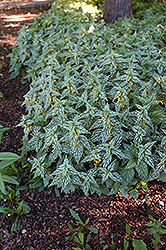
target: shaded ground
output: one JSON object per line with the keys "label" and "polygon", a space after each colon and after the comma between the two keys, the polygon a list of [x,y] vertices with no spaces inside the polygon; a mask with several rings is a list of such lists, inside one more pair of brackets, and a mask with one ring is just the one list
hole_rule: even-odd
{"label": "shaded ground", "polygon": [[[147,245],[149,250],[153,249],[152,242],[152,234],[146,231],[145,223],[149,222],[148,215],[152,215],[157,220],[166,218],[166,188],[165,183],[154,181],[149,184],[149,191],[145,193],[141,191],[137,201],[131,198],[128,200],[118,195],[119,194],[108,196],[103,195],[100,197],[96,194],[86,197],[81,190],[67,195],[63,193],[60,197],[56,197],[54,191],[49,190],[45,190],[41,192],[37,190],[31,190],[21,191],[20,197],[27,202],[31,209],[30,213],[21,217],[21,230],[14,232],[10,231],[12,223],[14,222],[15,217],[10,215],[6,216],[0,228],[0,249],[28,249],[45,250],[49,249],[64,250],[70,250],[73,246],[77,246],[72,239],[68,241],[64,238],[70,234],[67,224],[71,223],[76,229],[77,225],[74,218],[70,215],[69,208],[71,208],[77,212],[84,222],[89,216],[90,220],[89,225],[98,228],[99,232],[97,236],[93,235],[90,244],[91,248],[95,250],[101,250],[107,242],[108,245],[113,240],[115,245],[115,249],[123,249],[123,237],[117,237],[117,233],[127,237],[125,230],[125,224],[128,223],[131,228],[132,237],[144,240]],[[6,57],[11,51],[11,45],[15,44],[18,31],[23,24],[27,24],[30,18],[48,9],[45,7],[38,7],[31,9],[13,9],[0,12],[0,62],[3,66],[0,70],[0,91],[4,93],[4,98],[0,100],[0,125],[12,128],[4,134],[2,143],[0,146],[0,151],[9,151],[19,154],[22,143],[22,129],[15,126],[19,123],[21,115],[24,113],[24,109],[21,105],[23,100],[23,95],[27,92],[29,88],[28,84],[21,84],[21,77],[19,76],[13,80],[9,80],[9,58]],[[161,238],[164,243],[159,245],[161,250],[166,249],[166,235],[162,235]],[[4,216],[0,213],[0,220]],[[0,205],[4,205],[2,199]],[[102,247],[99,241],[103,242]],[[110,247],[107,249],[114,249]]]}

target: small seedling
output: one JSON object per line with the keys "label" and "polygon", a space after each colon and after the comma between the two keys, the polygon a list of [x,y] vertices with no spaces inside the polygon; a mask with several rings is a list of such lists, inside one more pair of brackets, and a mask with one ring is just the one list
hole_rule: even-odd
{"label": "small seedling", "polygon": [[131,236],[131,232],[130,228],[128,224],[126,224],[126,231],[128,236],[127,240],[125,237],[124,240],[124,250],[127,250],[129,246],[130,241],[132,245],[134,249],[135,250],[141,250],[139,249],[143,250],[147,250],[146,245],[142,240],[133,238]]}
{"label": "small seedling", "polygon": [[[15,231],[20,229],[20,219],[19,221],[20,216],[24,214],[29,213],[30,209],[30,208],[24,201],[20,201],[22,202],[19,202],[17,208],[13,209],[11,209],[9,205],[9,207],[0,207],[0,212],[5,214],[6,216],[6,214],[10,215],[11,214],[15,214],[17,215],[15,220],[13,224],[12,223],[11,231]],[[1,224],[3,220],[2,218],[0,225],[1,225]]]}
{"label": "small seedling", "polygon": [[166,221],[166,217],[162,222],[159,218],[159,220],[155,220],[151,215],[148,215],[148,216],[150,220],[150,222],[144,225],[150,227],[146,230],[153,234],[155,238],[154,239],[152,242],[153,246],[154,246],[155,250],[159,250],[158,243],[163,243],[160,238],[160,234],[166,234],[166,226],[164,225],[163,224],[164,221]]}
{"label": "small seedling", "polygon": [[77,237],[75,234],[73,230],[73,228],[71,224],[68,224],[69,230],[71,231],[72,235],[65,238],[68,240],[72,237],[74,241],[80,245],[80,247],[74,247],[71,249],[78,250],[90,250],[90,247],[88,243],[91,238],[91,234],[90,232],[86,238],[83,232],[80,232],[84,229],[88,230],[93,233],[96,234],[98,233],[98,229],[96,228],[89,227],[87,226],[89,222],[90,218],[87,219],[85,223],[83,222],[76,212],[71,209],[69,209],[71,214],[76,220],[79,225],[79,227],[77,229]]}

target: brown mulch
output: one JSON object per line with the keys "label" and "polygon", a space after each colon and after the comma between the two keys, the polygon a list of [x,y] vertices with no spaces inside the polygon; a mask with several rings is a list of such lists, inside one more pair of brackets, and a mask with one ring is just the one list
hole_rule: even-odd
{"label": "brown mulch", "polygon": [[[135,238],[144,240],[149,250],[153,249],[152,242],[153,237],[151,233],[146,231],[145,223],[149,222],[148,215],[152,215],[157,220],[166,218],[166,188],[165,183],[154,181],[148,184],[149,189],[147,193],[140,190],[139,198],[135,200],[130,197],[127,199],[117,194],[109,196],[102,195],[100,198],[97,194],[85,196],[82,191],[78,190],[70,194],[61,193],[61,197],[56,197],[54,191],[46,189],[40,192],[37,190],[29,189],[25,191],[21,191],[20,199],[26,201],[31,208],[29,214],[21,216],[21,229],[11,233],[11,226],[14,221],[15,217],[10,215],[6,216],[0,227],[0,249],[14,249],[45,250],[49,249],[62,250],[69,250],[77,246],[74,241],[65,239],[70,233],[68,227],[68,223],[72,224],[74,228],[77,228],[77,224],[74,218],[70,215],[69,208],[76,211],[84,222],[87,218],[91,218],[89,225],[98,228],[99,232],[97,235],[92,234],[90,245],[93,250],[102,250],[105,244],[109,244],[113,240],[116,249],[123,249],[123,237],[127,237],[124,224],[128,223],[131,228],[131,235]],[[22,145],[22,138],[23,132],[21,128],[16,126],[19,122],[22,115],[25,111],[21,105],[23,101],[23,97],[29,89],[29,84],[21,84],[21,76],[9,81],[9,58],[6,57],[11,51],[11,45],[15,44],[18,31],[23,24],[28,24],[29,20],[27,17],[32,17],[48,9],[48,7],[37,7],[32,9],[19,9],[6,10],[0,13],[0,62],[3,66],[0,70],[0,91],[3,92],[4,97],[0,99],[0,125],[12,128],[4,133],[2,143],[0,146],[0,151],[8,151],[20,154],[20,149]],[[159,245],[161,250],[166,249],[166,234],[160,236],[164,243]],[[3,200],[0,200],[0,205],[4,205]],[[20,16],[26,19],[21,18],[17,20],[16,17],[20,18]],[[4,217],[0,214],[0,220]],[[116,234],[123,235],[118,237]],[[110,247],[107,249],[114,249]]]}

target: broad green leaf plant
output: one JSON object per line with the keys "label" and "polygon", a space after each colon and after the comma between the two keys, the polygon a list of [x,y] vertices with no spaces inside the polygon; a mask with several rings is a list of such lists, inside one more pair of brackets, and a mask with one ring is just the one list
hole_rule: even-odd
{"label": "broad green leaf plant", "polygon": [[142,19],[124,19],[112,25],[105,25],[99,14],[93,17],[88,13],[84,14],[80,8],[76,9],[61,1],[56,1],[48,12],[41,16],[37,16],[29,26],[23,26],[19,33],[17,42],[10,57],[12,77],[23,71],[24,79],[30,81],[30,90],[25,96],[26,115],[23,116],[20,125],[24,127],[23,154],[31,153],[30,161],[34,174],[34,178],[41,177],[45,186],[55,186],[65,192],[73,191],[77,188],[81,188],[85,194],[96,192],[110,194],[120,191],[125,196],[129,191],[133,197],[137,197],[136,186],[154,179],[165,181],[166,177],[165,163],[166,159],[166,59],[165,41],[166,31],[165,25],[166,7],[154,0],[154,6],[147,11]]}

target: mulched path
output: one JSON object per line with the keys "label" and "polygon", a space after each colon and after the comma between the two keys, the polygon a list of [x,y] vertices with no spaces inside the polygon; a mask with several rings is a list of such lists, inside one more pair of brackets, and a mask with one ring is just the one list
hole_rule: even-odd
{"label": "mulched path", "polygon": [[[153,237],[151,233],[147,231],[145,224],[149,222],[148,215],[152,215],[157,220],[166,218],[166,187],[165,183],[154,181],[148,184],[149,189],[147,193],[140,190],[138,201],[130,197],[127,199],[117,194],[109,196],[102,195],[100,198],[97,194],[85,196],[82,191],[78,190],[70,194],[61,193],[61,197],[57,197],[54,191],[46,189],[40,192],[36,189],[29,189],[25,191],[21,191],[20,199],[26,201],[31,208],[31,213],[21,216],[21,229],[11,233],[11,226],[16,217],[9,215],[5,217],[0,228],[0,249],[14,249],[45,250],[49,249],[62,250],[69,250],[78,245],[72,239],[68,241],[64,238],[71,234],[68,228],[68,223],[72,224],[75,229],[78,227],[76,222],[69,212],[69,207],[78,213],[83,221],[90,217],[89,225],[98,228],[99,232],[96,236],[93,233],[89,244],[93,250],[102,250],[105,244],[109,244],[113,240],[116,249],[123,249],[123,237],[127,237],[124,224],[128,223],[131,228],[131,236],[138,239],[143,239],[149,250],[153,249],[152,242]],[[3,10],[3,13],[0,12],[0,62],[3,66],[0,70],[0,90],[5,95],[0,100],[0,125],[12,128],[4,133],[0,151],[8,151],[20,154],[20,150],[22,143],[22,138],[23,132],[21,128],[15,126],[19,123],[21,116],[25,111],[21,105],[23,101],[23,97],[29,89],[29,84],[21,84],[21,76],[9,81],[9,58],[6,57],[11,51],[11,45],[15,44],[18,31],[23,24],[27,24],[30,20],[18,21],[10,21],[14,19],[8,19],[11,15],[20,16],[24,15],[25,19],[29,15],[38,14],[48,9],[47,7],[37,7],[32,9],[21,9]],[[166,234],[160,236],[164,243],[159,245],[161,250],[166,250]],[[4,15],[8,17],[5,21],[1,19]],[[0,205],[4,204],[3,200],[0,200]],[[0,213],[0,221],[4,215]],[[116,236],[118,234],[123,236]],[[107,249],[114,249],[110,247]]]}

